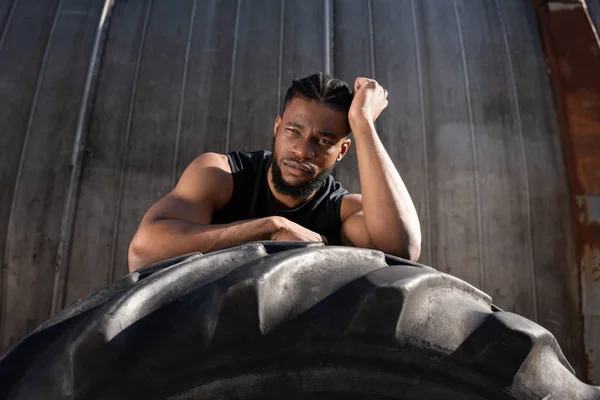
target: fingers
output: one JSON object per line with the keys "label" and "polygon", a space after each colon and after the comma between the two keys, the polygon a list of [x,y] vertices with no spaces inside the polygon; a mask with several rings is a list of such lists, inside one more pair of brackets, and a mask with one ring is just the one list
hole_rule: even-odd
{"label": "fingers", "polygon": [[328,241],[326,237],[324,235],[320,235],[321,239],[321,242],[326,245],[328,245]]}
{"label": "fingers", "polygon": [[354,87],[354,91],[355,95],[359,90],[360,88],[364,83],[364,79],[366,78],[358,78],[355,80]]}
{"label": "fingers", "polygon": [[369,83],[374,82],[375,84],[377,83],[375,80],[364,77],[357,77],[354,84],[354,93],[357,93],[359,89]]}
{"label": "fingers", "polygon": [[387,100],[388,95],[388,91],[381,86],[376,80],[364,77],[359,77],[355,79],[354,88],[354,93],[358,93],[359,89],[365,86],[368,86],[368,84],[372,84],[373,87],[377,89],[381,89],[383,92],[384,96]]}

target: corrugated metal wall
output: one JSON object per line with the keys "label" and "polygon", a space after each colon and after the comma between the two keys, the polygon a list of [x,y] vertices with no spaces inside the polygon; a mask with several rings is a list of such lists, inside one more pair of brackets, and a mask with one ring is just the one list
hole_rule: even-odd
{"label": "corrugated metal wall", "polygon": [[[99,66],[91,81],[90,102],[82,104],[104,0],[0,0],[0,255],[3,260],[2,299],[2,350],[8,347],[63,306],[94,291],[126,273],[127,247],[146,209],[171,188],[187,164],[201,152],[270,148],[272,125],[290,79],[324,69],[350,82],[358,75],[373,76],[389,90],[390,105],[377,122],[380,135],[415,200],[421,219],[424,243],[421,261],[460,277],[491,294],[498,306],[532,318],[555,334],[575,369],[582,370],[581,315],[567,186],[554,109],[533,7],[528,0],[150,0],[146,1],[116,0],[99,53]],[[350,190],[360,191],[355,152],[350,153],[335,174]]]}

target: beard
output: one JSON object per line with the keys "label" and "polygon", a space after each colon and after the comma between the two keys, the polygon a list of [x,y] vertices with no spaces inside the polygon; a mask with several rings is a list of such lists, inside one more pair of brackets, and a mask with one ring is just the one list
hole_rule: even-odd
{"label": "beard", "polygon": [[[273,185],[276,192],[281,195],[288,196],[301,200],[306,200],[317,190],[324,184],[328,177],[333,171],[335,167],[335,163],[331,167],[320,172],[312,179],[306,182],[294,185],[289,183],[284,180],[281,168],[279,164],[280,161],[275,151],[274,141],[272,151],[273,155],[271,167]],[[288,159],[301,163],[304,161],[296,159],[290,158]]]}

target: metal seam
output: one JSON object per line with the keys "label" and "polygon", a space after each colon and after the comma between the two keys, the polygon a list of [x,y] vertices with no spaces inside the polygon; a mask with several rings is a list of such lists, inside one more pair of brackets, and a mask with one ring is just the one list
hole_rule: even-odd
{"label": "metal seam", "polygon": [[71,159],[71,171],[65,204],[63,209],[55,265],[51,311],[52,316],[64,306],[64,288],[66,283],[67,265],[68,254],[70,250],[74,225],[74,220],[81,180],[86,129],[85,128],[90,112],[90,98],[94,91],[93,85],[97,82],[96,72],[100,62],[101,54],[101,45],[105,37],[108,16],[114,4],[114,0],[105,0],[94,40],[79,110]]}
{"label": "metal seam", "polygon": [[375,61],[374,38],[373,19],[372,4],[372,0],[368,0],[367,2],[368,16],[369,38],[370,53],[369,54],[370,69],[371,77],[369,78],[375,79]]}
{"label": "metal seam", "polygon": [[11,8],[7,16],[2,34],[0,38],[0,53],[2,49],[4,44],[5,38],[7,34],[9,26],[12,21],[12,16],[13,18],[14,11],[19,0],[14,0],[11,6]]}
{"label": "metal seam", "polygon": [[413,29],[415,40],[415,47],[419,93],[420,113],[421,118],[422,148],[425,165],[424,171],[426,184],[425,187],[425,219],[427,228],[426,237],[429,261],[431,264],[433,255],[432,252],[431,238],[430,199],[430,176],[427,145],[427,134],[425,114],[424,95],[424,87],[423,83],[420,47],[420,39],[416,22],[416,13],[414,0],[411,0],[411,8],[413,24]]}
{"label": "metal seam", "polygon": [[128,171],[127,164],[127,152],[129,145],[135,100],[137,96],[137,88],[139,80],[139,76],[141,67],[141,62],[148,29],[149,21],[153,4],[153,0],[149,0],[148,4],[140,41],[140,44],[135,72],[134,71],[133,85],[128,112],[128,117],[122,149],[119,183],[119,191],[116,209],[114,214],[113,231],[113,235],[111,245],[111,255],[109,273],[107,279],[108,283],[114,281],[118,244],[117,246],[120,224],[120,218],[124,189],[126,172]]}
{"label": "metal seam", "polygon": [[279,111],[283,109],[281,102],[282,76],[283,54],[284,28],[285,6],[285,0],[281,0],[280,23],[279,49],[278,66],[278,75],[277,98],[277,114],[279,114]]}
{"label": "metal seam", "polygon": [[527,237],[528,257],[533,303],[534,319],[538,321],[537,291],[536,286],[535,261],[533,249],[532,205],[531,204],[531,190],[530,186],[522,125],[522,119],[519,105],[519,101],[514,73],[513,66],[513,62],[510,51],[504,19],[497,0],[494,2],[498,14],[503,36],[505,52],[508,63],[509,71],[509,77],[511,84],[511,93],[513,97],[516,115],[517,129],[519,137],[520,155],[524,172],[524,181],[526,193],[527,217],[527,225],[528,233]]}
{"label": "metal seam", "polygon": [[333,42],[333,25],[332,21],[333,17],[332,8],[332,0],[324,0],[324,50],[325,72],[331,75],[333,74],[333,60],[332,56]]}
{"label": "metal seam", "polygon": [[232,119],[233,95],[233,90],[235,78],[235,71],[237,52],[237,45],[239,33],[240,7],[241,9],[240,0],[237,0],[236,7],[236,18],[234,32],[234,36],[232,54],[232,59],[230,71],[229,94],[228,104],[227,123],[225,149],[226,152],[229,151]]}
{"label": "metal seam", "polygon": [[181,128],[185,91],[187,83],[187,79],[193,31],[195,24],[195,17],[197,4],[197,0],[193,1],[191,14],[185,55],[184,58],[184,65],[182,74],[180,94],[178,108],[174,152],[173,157],[172,172],[170,182],[170,187],[173,188],[177,177],[177,166],[179,159],[179,150],[181,138]]}
{"label": "metal seam", "polygon": [[25,156],[31,133],[31,129],[41,86],[44,79],[46,66],[50,47],[62,7],[64,1],[60,0],[55,12],[53,23],[50,30],[43,57],[31,107],[19,162],[9,214],[3,264],[2,279],[2,302],[0,310],[0,328],[2,332],[0,339],[3,349],[4,347],[4,336],[6,325],[5,323],[6,313],[5,307],[7,302],[6,289],[5,285],[7,280],[6,277],[9,261],[9,255],[10,239],[12,235],[14,227],[14,222],[13,217],[18,197],[25,160]]}
{"label": "metal seam", "polygon": [[476,200],[477,229],[478,233],[478,252],[480,276],[480,281],[479,286],[485,291],[484,259],[483,246],[482,218],[480,189],[479,178],[479,168],[478,155],[475,136],[472,109],[472,103],[470,93],[470,84],[468,74],[468,68],[460,17],[456,0],[453,1],[459,39],[463,69],[465,84],[467,103],[467,110],[471,143],[471,147],[473,159],[475,192]]}

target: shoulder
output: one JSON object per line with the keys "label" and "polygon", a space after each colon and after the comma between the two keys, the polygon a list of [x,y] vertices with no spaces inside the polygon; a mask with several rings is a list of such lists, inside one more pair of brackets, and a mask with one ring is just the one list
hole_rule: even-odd
{"label": "shoulder", "polygon": [[233,196],[235,187],[239,190],[241,186],[247,184],[248,178],[253,178],[263,165],[270,160],[271,152],[264,150],[249,152],[242,152],[234,151],[223,154],[212,152],[203,153],[191,162],[182,175],[175,189],[177,194],[192,198],[203,198],[211,201],[216,209],[220,209],[228,203]]}
{"label": "shoulder", "polygon": [[193,160],[190,164],[186,170],[190,169],[195,170],[199,170],[205,168],[216,168],[224,172],[231,174],[231,168],[229,164],[228,157],[226,154],[223,154],[211,152],[207,152],[200,155]]}
{"label": "shoulder", "polygon": [[175,193],[181,197],[191,199],[200,199],[211,200],[217,208],[228,202],[231,197],[233,189],[232,171],[227,154],[208,152],[197,157],[187,167],[180,178],[174,190]]}

